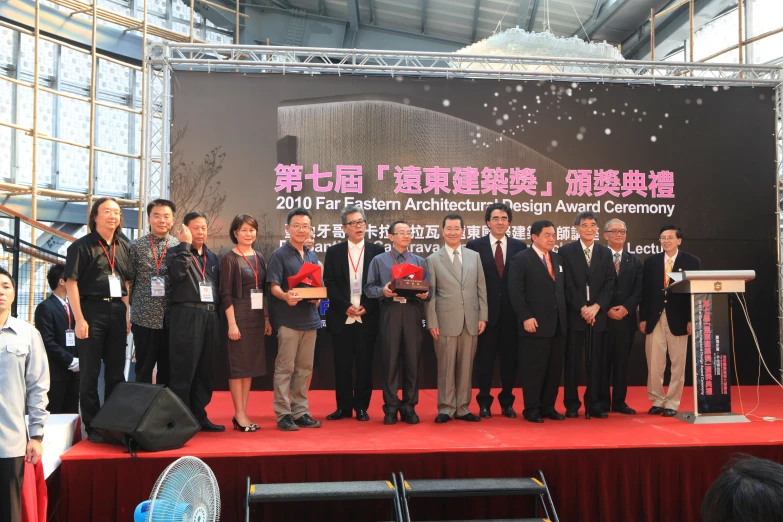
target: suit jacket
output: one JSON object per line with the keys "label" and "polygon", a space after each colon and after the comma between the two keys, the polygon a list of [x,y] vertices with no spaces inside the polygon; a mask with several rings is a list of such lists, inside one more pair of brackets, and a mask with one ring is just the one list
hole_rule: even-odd
{"label": "suit jacket", "polygon": [[[553,282],[544,263],[532,247],[515,255],[509,268],[509,284],[510,300],[518,322],[518,334],[524,337],[554,337],[559,323],[563,335],[567,333],[565,278],[562,259],[557,253],[551,252],[550,256],[556,278]],[[535,318],[539,324],[535,333],[530,333],[525,330],[522,323],[529,318]]]}
{"label": "suit jacket", "polygon": [[[599,304],[600,309],[597,315],[594,330],[599,332],[606,330],[606,313],[610,305],[615,286],[616,272],[612,259],[612,251],[607,247],[594,242],[590,267],[588,267],[581,241],[577,240],[561,247],[557,252],[563,259],[566,278],[566,296],[568,307],[568,328],[578,331],[585,331],[587,325],[581,315],[581,308],[586,305]],[[587,284],[590,288],[590,300],[587,299]]]}
{"label": "suit jacket", "polygon": [[[48,298],[39,303],[34,314],[35,326],[41,335],[47,355],[50,371],[50,378],[52,382],[69,380],[73,378],[78,378],[78,373],[67,370],[74,358],[78,357],[76,346],[66,347],[65,333],[68,328],[68,320],[64,307],[55,295],[51,294]],[[71,315],[71,327],[75,327],[75,319]]]}
{"label": "suit jacket", "polygon": [[469,241],[465,247],[479,253],[484,273],[487,290],[488,314],[488,326],[496,326],[499,320],[514,320],[514,315],[509,298],[509,269],[512,258],[519,252],[524,250],[528,247],[524,242],[508,237],[504,269],[502,278],[498,272],[495,261],[493,244],[495,240],[488,235]]}
{"label": "suit jacket", "polygon": [[478,322],[488,320],[487,294],[484,273],[479,255],[475,252],[464,247],[460,249],[462,272],[457,274],[447,248],[443,247],[427,258],[430,286],[430,297],[426,304],[426,323],[428,328],[439,328],[441,336],[459,336],[465,324],[470,335],[478,335]]}
{"label": "suit jacket", "polygon": [[[347,318],[346,311],[351,306],[350,273],[348,254],[348,241],[328,247],[324,262],[324,284],[327,289],[329,304],[326,314],[327,329],[333,334],[338,334],[342,332]],[[379,304],[377,299],[368,298],[363,291],[361,296],[360,303],[368,312],[362,317],[362,322],[371,333],[377,332],[379,312]],[[365,247],[363,256],[363,267],[361,287],[364,290],[372,259],[385,251],[383,247],[365,240]]]}
{"label": "suit jacket", "polygon": [[612,300],[609,308],[622,305],[628,310],[629,314],[620,320],[614,320],[607,318],[607,329],[614,330],[635,330],[637,325],[637,308],[642,298],[643,268],[641,260],[636,256],[624,250],[620,262],[620,270],[618,274]]}
{"label": "suit jacket", "polygon": [[[664,289],[664,274],[665,270],[664,261],[665,253],[653,254],[644,261],[643,270],[643,286],[642,299],[640,307],[640,321],[646,321],[646,333],[651,334],[665,308],[667,315],[667,321],[672,334],[678,336],[687,335],[687,324],[691,319],[690,295],[686,294],[678,294]],[[686,270],[699,270],[701,266],[699,258],[686,252],[679,251],[672,269],[675,272]]]}

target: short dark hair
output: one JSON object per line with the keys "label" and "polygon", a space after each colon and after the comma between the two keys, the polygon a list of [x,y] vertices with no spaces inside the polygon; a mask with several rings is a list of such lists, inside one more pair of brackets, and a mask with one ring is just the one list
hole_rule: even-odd
{"label": "short dark hair", "polygon": [[554,227],[554,225],[551,221],[547,220],[540,220],[533,222],[531,226],[530,235],[540,235],[543,228]]}
{"label": "short dark hair", "polygon": [[[96,219],[99,207],[104,203],[108,201],[113,201],[119,206],[118,201],[112,197],[102,197],[94,201],[90,211],[88,223],[91,232],[96,232]],[[114,232],[115,239],[121,231],[124,225],[123,213],[120,206],[120,219],[117,227]]]}
{"label": "short dark hair", "polygon": [[579,226],[582,220],[591,219],[595,221],[596,225],[599,225],[599,221],[598,216],[595,212],[591,211],[583,211],[578,214],[575,218],[573,225],[575,226]]}
{"label": "short dark hair", "polygon": [[61,264],[53,264],[49,269],[47,273],[47,280],[50,288],[53,292],[59,285],[59,281],[63,278],[65,268],[65,264]]}
{"label": "short dark hair", "polygon": [[682,234],[682,230],[678,226],[671,224],[667,225],[665,225],[660,229],[659,234],[659,235],[665,231],[669,230],[673,230],[676,232],[676,236],[678,239],[682,239],[683,235]]}
{"label": "short dark hair", "polygon": [[157,199],[150,201],[147,205],[146,209],[148,218],[150,217],[152,209],[157,206],[163,206],[168,207],[172,210],[172,214],[176,214],[176,208],[175,204],[171,201],[164,199]]}
{"label": "short dark hair", "polygon": [[230,240],[235,244],[239,243],[235,233],[241,228],[243,224],[248,224],[258,232],[259,224],[257,219],[250,215],[241,214],[234,217],[231,224],[229,232]]}
{"label": "short dark hair", "polygon": [[502,203],[494,203],[486,207],[485,212],[484,220],[486,222],[490,221],[491,217],[493,211],[497,210],[501,210],[507,214],[509,223],[512,222],[512,209],[508,206]]}
{"label": "short dark hair", "polygon": [[206,223],[209,224],[209,220],[207,216],[203,213],[198,211],[193,211],[186,214],[183,219],[183,225],[188,226],[190,222],[196,219],[201,218],[205,219]]}
{"label": "short dark hair", "polygon": [[312,224],[313,219],[312,215],[309,210],[301,207],[292,209],[287,216],[287,224],[290,224],[291,220],[296,216],[305,216],[309,218]]}
{"label": "short dark hair", "polygon": [[395,221],[390,225],[388,230],[388,234],[394,234],[396,225],[401,224],[410,225],[404,220],[399,220]]}
{"label": "short dark hair", "polygon": [[449,214],[444,217],[442,225],[442,228],[445,228],[446,222],[448,220],[459,220],[460,222],[460,227],[464,229],[464,221],[461,215],[457,214]]}
{"label": "short dark hair", "polygon": [[0,266],[0,275],[4,275],[8,277],[10,280],[15,293],[16,293],[16,282],[15,280],[8,271],[5,267]]}
{"label": "short dark hair", "polygon": [[721,474],[710,487],[702,501],[701,516],[702,522],[778,522],[783,520],[783,466],[779,463],[764,459],[743,455],[732,459],[723,469]]}

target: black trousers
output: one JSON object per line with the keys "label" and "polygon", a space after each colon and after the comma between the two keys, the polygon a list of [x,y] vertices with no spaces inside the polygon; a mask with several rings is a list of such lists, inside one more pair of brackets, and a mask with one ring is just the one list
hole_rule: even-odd
{"label": "black trousers", "polygon": [[554,410],[562,373],[564,353],[566,342],[565,337],[559,333],[553,337],[519,337],[520,359],[524,407],[523,414],[525,418],[538,414],[546,415]]}
{"label": "black trousers", "polygon": [[333,335],[333,345],[335,376],[335,389],[337,408],[349,412],[353,410],[368,410],[372,393],[372,372],[373,354],[376,337],[376,333],[370,333],[364,324],[356,322],[349,325],[344,325],[341,332]]}
{"label": "black trousers", "polygon": [[502,389],[498,397],[501,408],[505,409],[512,406],[515,400],[513,393],[516,378],[518,359],[518,347],[517,324],[516,319],[510,318],[506,319],[501,318],[495,326],[487,326],[485,330],[478,338],[477,350],[474,359],[474,370],[479,390],[476,400],[480,407],[490,407],[494,399],[490,392],[492,385],[496,356],[499,356],[500,366],[500,373]]}
{"label": "black trousers", "polygon": [[80,372],[69,372],[70,374],[66,380],[51,381],[48,394],[49,402],[47,409],[50,414],[69,414],[78,413],[79,401],[80,379]]}
{"label": "black trousers", "polygon": [[90,429],[91,422],[100,409],[100,403],[98,391],[98,383],[102,360],[104,365],[104,402],[109,398],[116,385],[125,381],[124,373],[126,353],[127,333],[127,307],[122,301],[107,302],[95,300],[81,299],[81,307],[83,315],[89,326],[88,339],[76,339],[79,358],[80,374],[80,401],[82,420],[86,430]]}
{"label": "black trousers", "polygon": [[578,388],[582,371],[583,362],[587,363],[585,353],[590,332],[592,332],[591,362],[587,385],[584,396],[585,407],[595,411],[601,409],[601,402],[599,396],[601,385],[602,368],[605,363],[603,340],[604,332],[596,332],[592,329],[588,328],[581,331],[569,329],[568,331],[564,365],[564,405],[567,410],[577,411],[582,405],[578,392]]}
{"label": "black trousers", "polygon": [[[403,414],[411,414],[418,402],[418,369],[420,361],[424,330],[422,324],[423,313],[421,303],[414,299],[410,299],[405,304],[389,301],[381,303],[380,322],[381,349],[384,369],[383,390],[384,405],[383,409],[385,413],[395,413],[401,410]],[[402,379],[402,401],[397,395]]]}
{"label": "black trousers", "polygon": [[0,522],[20,522],[22,517],[21,502],[21,494],[24,475],[24,457],[0,458]]}
{"label": "black trousers", "polygon": [[158,370],[156,384],[169,385],[170,375],[169,350],[169,328],[153,329],[134,324],[131,327],[133,333],[136,356],[136,382],[147,383],[152,383],[153,371],[157,363]]}
{"label": "black trousers", "polygon": [[170,367],[170,388],[190,409],[200,423],[207,418],[206,407],[211,400],[213,390],[211,380],[215,366],[215,355],[220,339],[219,319],[217,311],[199,307],[187,307],[180,304],[173,304],[171,313],[169,351]]}
{"label": "black trousers", "polygon": [[[627,388],[627,372],[631,350],[634,342],[635,330],[620,330],[612,329],[606,331],[604,337],[604,349],[606,361],[602,367],[604,373],[601,378],[600,398],[603,409],[619,409],[626,406]],[[609,387],[610,381],[612,388],[611,393]]]}

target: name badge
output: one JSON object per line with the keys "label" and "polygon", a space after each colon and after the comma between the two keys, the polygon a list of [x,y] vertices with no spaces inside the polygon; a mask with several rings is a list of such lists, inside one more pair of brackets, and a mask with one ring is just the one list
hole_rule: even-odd
{"label": "name badge", "polygon": [[199,289],[201,301],[204,302],[210,303],[214,302],[212,285],[208,282],[204,281],[204,282],[199,283]]}
{"label": "name badge", "polygon": [[360,282],[358,279],[351,281],[351,295],[352,297],[357,296],[361,296],[362,294],[362,290]]}
{"label": "name badge", "polygon": [[151,279],[151,296],[156,297],[163,297],[165,294],[165,279],[160,276],[152,276]]}
{"label": "name badge", "polygon": [[392,299],[396,302],[403,304],[407,303],[407,298],[403,297],[395,297]]}
{"label": "name badge", "polygon": [[263,309],[263,294],[262,290],[258,289],[251,289],[251,310],[258,310]]}
{"label": "name badge", "polygon": [[121,285],[119,277],[114,274],[110,274],[108,278],[109,281],[110,297],[115,298],[122,297]]}
{"label": "name badge", "polygon": [[75,347],[76,345],[76,338],[74,330],[68,329],[65,332],[66,346],[69,347]]}

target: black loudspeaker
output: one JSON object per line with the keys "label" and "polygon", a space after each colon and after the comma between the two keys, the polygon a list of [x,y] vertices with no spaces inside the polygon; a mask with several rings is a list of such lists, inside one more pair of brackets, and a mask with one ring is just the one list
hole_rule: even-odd
{"label": "black loudspeaker", "polygon": [[170,450],[180,448],[200,430],[200,424],[184,403],[171,390],[160,385],[137,383],[122,383],[117,385],[108,399],[91,424],[104,438],[107,442],[127,446],[133,451],[135,446],[148,451]]}

